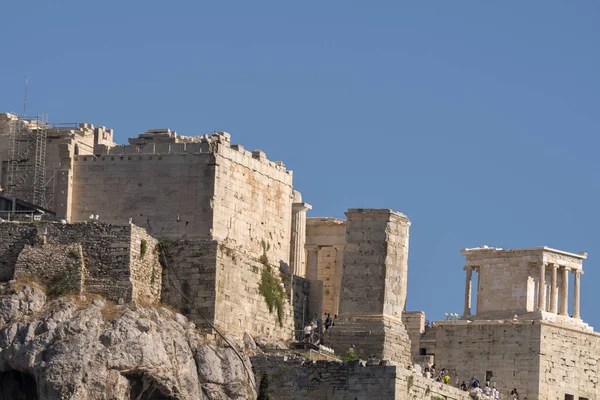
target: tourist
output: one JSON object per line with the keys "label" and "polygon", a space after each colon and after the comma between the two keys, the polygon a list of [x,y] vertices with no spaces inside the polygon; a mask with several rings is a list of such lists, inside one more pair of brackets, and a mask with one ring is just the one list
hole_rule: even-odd
{"label": "tourist", "polygon": [[491,389],[488,384],[487,382],[486,385],[484,389],[483,388],[483,392],[486,396],[490,396],[491,394]]}
{"label": "tourist", "polygon": [[467,391],[467,386],[465,381],[464,382],[464,379],[460,385],[460,390]]}
{"label": "tourist", "polygon": [[450,380],[450,377],[448,373],[446,371],[446,373],[443,377],[443,383],[445,384],[449,384]]}
{"label": "tourist", "polygon": [[520,397],[518,392],[516,388],[515,387],[512,391],[511,389],[511,394],[510,392],[511,398],[515,399],[519,399]]}
{"label": "tourist", "polygon": [[312,332],[312,325],[308,324],[304,329],[304,341],[306,342],[310,342],[310,340]]}
{"label": "tourist", "polygon": [[491,395],[494,400],[499,399],[499,392],[496,388],[494,385],[491,391]]}
{"label": "tourist", "polygon": [[325,324],[325,328],[326,332],[332,325],[332,321],[333,322],[331,317],[329,313],[326,313]]}

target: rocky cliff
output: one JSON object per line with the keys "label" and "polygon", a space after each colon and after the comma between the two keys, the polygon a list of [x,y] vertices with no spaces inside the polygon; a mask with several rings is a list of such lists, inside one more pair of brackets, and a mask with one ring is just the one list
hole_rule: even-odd
{"label": "rocky cliff", "polygon": [[0,400],[65,399],[89,400],[96,399],[134,399],[138,400],[179,399],[256,399],[256,387],[249,360],[242,354],[243,362],[232,348],[219,346],[214,338],[203,334],[183,316],[161,307],[119,306],[98,298],[69,296],[50,300],[41,288],[34,284],[13,283],[0,285]]}

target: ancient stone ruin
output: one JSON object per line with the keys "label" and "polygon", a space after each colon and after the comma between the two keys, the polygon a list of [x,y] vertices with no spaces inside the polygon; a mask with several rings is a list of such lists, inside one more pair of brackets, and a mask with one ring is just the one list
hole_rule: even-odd
{"label": "ancient stone ruin", "polygon": [[[348,209],[345,220],[330,218],[306,218],[311,206],[293,186],[293,175],[281,161],[270,161],[262,150],[247,151],[223,131],[201,136],[182,136],[168,129],[152,129],[122,145],[115,144],[113,130],[88,124],[52,125],[40,119],[24,119],[12,114],[0,114],[0,278],[1,282],[38,278],[59,294],[99,295],[115,303],[152,304],[162,302],[178,309],[196,327],[208,332],[222,332],[236,339],[267,338],[302,345],[303,327],[327,313],[337,317],[334,324],[313,346],[323,360],[315,362],[286,356],[285,351],[252,358],[256,384],[268,376],[273,397],[281,399],[347,398],[414,399],[468,399],[471,395],[455,386],[474,377],[502,389],[505,399],[512,387],[529,399],[599,399],[598,371],[600,336],[580,318],[580,281],[585,253],[575,254],[544,247],[508,251],[486,247],[463,250],[466,271],[465,308],[462,317],[426,324],[423,311],[406,311],[410,219],[406,215],[387,209]],[[0,373],[17,386],[31,378],[9,360],[0,363]],[[432,363],[450,370],[451,381],[446,385],[423,376],[422,369]],[[341,363],[337,358],[354,354],[358,359]],[[568,283],[570,272],[574,280],[572,295]],[[477,304],[472,304],[472,291],[477,290]],[[126,389],[134,392],[142,380]],[[138,379],[121,372],[123,379]],[[473,288],[474,271],[477,275],[477,287]],[[569,295],[574,301],[569,312]]]}

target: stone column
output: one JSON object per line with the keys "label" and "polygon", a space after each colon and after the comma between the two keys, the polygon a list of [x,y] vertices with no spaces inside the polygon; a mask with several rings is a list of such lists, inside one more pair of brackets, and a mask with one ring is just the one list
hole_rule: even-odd
{"label": "stone column", "polygon": [[560,306],[559,315],[568,315],[568,276],[569,268],[562,266],[561,269],[561,279],[562,277],[561,286]]}
{"label": "stone column", "polygon": [[291,273],[298,276],[305,277],[306,275],[305,248],[304,250],[306,239],[306,212],[312,208],[312,206],[306,203],[300,202],[292,204],[291,244],[290,247],[290,267]]}
{"label": "stone column", "polygon": [[546,290],[545,269],[545,265],[542,261],[542,263],[540,263],[540,273],[538,287],[538,310],[541,311],[545,311],[546,299]]}
{"label": "stone column", "polygon": [[318,276],[318,252],[319,248],[315,245],[305,246],[308,253],[308,257],[306,269],[306,278],[310,280],[317,280]]}
{"label": "stone column", "polygon": [[466,266],[463,268],[466,272],[465,293],[464,306],[463,319],[471,315],[471,307],[472,285],[472,275],[473,267],[469,266]]}
{"label": "stone column", "polygon": [[578,270],[574,270],[574,291],[573,314],[573,318],[578,319],[580,319],[580,277],[582,273],[582,272]]}
{"label": "stone column", "polygon": [[551,280],[550,303],[550,309],[549,311],[556,314],[557,313],[558,299],[557,273],[558,268],[558,264],[549,264],[551,271]]}

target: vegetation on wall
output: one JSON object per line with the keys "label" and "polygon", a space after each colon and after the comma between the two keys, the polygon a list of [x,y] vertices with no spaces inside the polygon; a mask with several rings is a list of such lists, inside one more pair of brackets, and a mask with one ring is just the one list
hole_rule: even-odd
{"label": "vegetation on wall", "polygon": [[141,240],[140,249],[140,258],[143,259],[144,259],[145,256],[147,251],[147,241],[144,239]]}
{"label": "vegetation on wall", "polygon": [[286,296],[285,290],[282,286],[280,282],[276,277],[272,267],[268,261],[267,250],[268,252],[270,246],[263,241],[262,240],[263,253],[259,259],[263,267],[261,274],[261,280],[259,286],[259,292],[264,298],[270,313],[276,312],[278,322],[281,328],[283,325],[284,309],[283,307]]}
{"label": "vegetation on wall", "polygon": [[51,298],[55,298],[63,296],[73,292],[74,287],[74,283],[77,278],[77,269],[71,266],[65,267],[63,271],[50,280],[47,284],[47,295]]}
{"label": "vegetation on wall", "polygon": [[352,347],[350,348],[349,348],[347,352],[339,358],[343,361],[352,361],[358,359],[358,356],[354,348]]}

